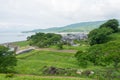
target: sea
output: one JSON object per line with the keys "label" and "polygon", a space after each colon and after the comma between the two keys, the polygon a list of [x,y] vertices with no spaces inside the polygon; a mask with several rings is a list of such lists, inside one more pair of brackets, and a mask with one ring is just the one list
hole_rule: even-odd
{"label": "sea", "polygon": [[14,42],[27,40],[27,37],[32,35],[36,33],[28,33],[14,32],[6,32],[8,33],[4,32],[0,32],[0,44]]}

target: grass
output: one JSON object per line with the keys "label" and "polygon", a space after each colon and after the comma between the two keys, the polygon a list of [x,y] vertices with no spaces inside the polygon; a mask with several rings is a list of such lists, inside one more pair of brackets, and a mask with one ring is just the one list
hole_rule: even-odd
{"label": "grass", "polygon": [[[53,76],[55,77],[51,77],[54,75],[51,76],[52,75],[47,75],[47,76],[42,73],[44,65],[45,66],[49,66],[47,67],[53,66],[59,68],[68,68],[77,69],[86,70],[90,70],[98,72],[102,70],[104,71],[105,69],[105,67],[90,65],[86,68],[82,68],[77,65],[77,62],[75,56],[74,58],[74,54],[65,52],[59,52],[47,51],[43,51],[36,50],[29,52],[29,53],[17,55],[18,62],[17,63],[17,67],[16,65],[15,70],[17,74],[18,75],[16,75],[12,78],[5,78],[5,74],[1,74],[0,76],[0,80],[92,80],[89,78],[80,78],[80,76],[76,74],[73,74],[71,75],[67,78],[63,77],[65,76],[64,74],[60,75],[55,75]],[[77,46],[70,46],[64,45],[63,47],[64,51],[65,49],[70,50],[79,50],[83,51],[87,49],[88,48],[90,47],[87,45],[81,44],[83,45]],[[111,40],[113,41],[115,40],[120,41],[120,33],[116,33],[111,35],[110,36]],[[15,44],[21,47],[25,47],[28,46],[28,42],[27,41],[24,41],[20,42],[16,42]],[[57,49],[57,46],[52,46],[49,48]],[[70,76],[75,76],[75,78],[70,78]],[[26,75],[21,75],[21,74],[25,74]],[[98,80],[100,80],[99,78]],[[59,77],[60,76],[62,77]]]}
{"label": "grass", "polygon": [[67,77],[57,77],[53,76],[55,77],[45,76],[40,76],[26,75],[14,75],[14,76],[10,78],[6,78],[6,75],[4,74],[0,74],[0,80],[90,80],[92,79],[85,78],[81,78],[69,77],[71,78]]}
{"label": "grass", "polygon": [[64,45],[63,47],[64,49],[73,50],[80,50],[82,51],[86,50],[89,46],[85,45],[76,46],[72,46]]}
{"label": "grass", "polygon": [[[75,46],[63,45],[63,50],[79,50],[83,51],[87,49],[88,48],[90,47],[87,45],[83,45],[85,44],[79,46]],[[54,45],[55,46],[50,46],[50,48],[57,49],[58,49],[58,47]]]}
{"label": "grass", "polygon": [[[43,73],[43,67],[46,66],[50,67],[51,66],[59,68],[61,68],[68,69],[66,68],[75,69],[81,69],[85,70],[82,68],[81,68],[77,65],[77,61],[76,58],[75,58],[73,53],[61,52],[47,51],[43,51],[36,50],[29,52],[29,53],[17,55],[18,62],[17,63],[17,67],[16,65],[15,70],[17,74],[34,75],[41,76],[45,76]],[[44,78],[46,79],[42,78],[41,80],[91,80],[86,78],[84,79],[79,78],[80,76],[75,73],[74,74],[66,75],[62,74],[58,75],[53,75],[56,76],[74,76],[78,79],[68,78],[70,79],[64,78]],[[63,46],[63,50],[81,50],[83,51],[89,47],[89,46],[83,44],[79,46],[71,46],[65,45]],[[14,80],[19,80],[19,78],[23,80],[24,80],[23,78],[24,78],[26,79],[25,80],[29,79],[27,80],[33,80],[33,79],[37,80],[38,77],[35,76],[34,78],[30,76],[15,76]],[[26,41],[23,41],[19,42],[14,43],[22,48],[26,47],[27,45],[28,47],[28,42]],[[57,49],[57,46],[52,46],[49,48]],[[38,80],[40,80],[41,77],[40,76]],[[51,76],[52,75],[48,75],[46,76]]]}
{"label": "grass", "polygon": [[19,48],[19,50],[25,49],[31,47],[29,45],[29,41],[17,41],[19,42],[14,42],[13,44],[18,46]]}
{"label": "grass", "polygon": [[[74,54],[70,53],[57,52],[47,51],[43,51],[35,50],[28,53],[24,54],[21,54],[17,55],[18,62],[17,63],[17,67],[16,65],[15,70],[18,75],[24,74],[26,75],[21,76],[17,76],[13,77],[13,80],[91,80],[88,78],[79,78],[81,77],[76,74],[76,73],[69,75],[59,74],[61,75],[46,75],[42,73],[43,69],[44,66],[48,66],[48,67],[52,66],[54,67],[67,69],[68,68],[75,69],[79,69],[79,65],[78,67],[77,62],[74,56]],[[10,78],[6,79],[2,76],[2,78],[0,75],[0,80],[2,79],[5,80],[10,80],[8,79]],[[51,77],[46,77],[49,76]],[[73,76],[75,77],[70,77]],[[67,77],[64,77],[65,76]]]}
{"label": "grass", "polygon": [[21,41],[17,42],[14,42],[14,44],[20,47],[24,47],[29,45],[29,42],[27,41]]}
{"label": "grass", "polygon": [[26,54],[22,54],[17,56],[18,60],[18,63],[16,67],[15,66],[15,70],[19,73],[24,74],[33,74],[42,75],[42,68],[45,66],[52,66],[60,68],[76,68],[80,67],[76,64],[76,58],[75,60],[74,54],[68,53],[57,52],[45,51],[39,51],[35,50],[37,51],[33,51]]}

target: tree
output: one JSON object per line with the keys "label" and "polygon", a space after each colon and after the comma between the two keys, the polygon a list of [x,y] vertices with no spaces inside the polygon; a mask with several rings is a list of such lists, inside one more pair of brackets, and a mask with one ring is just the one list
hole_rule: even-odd
{"label": "tree", "polygon": [[36,33],[36,34],[31,36],[27,38],[30,43],[30,45],[36,46],[39,47],[48,47],[52,45],[58,44],[61,40],[61,38],[62,36],[58,34],[50,33],[45,33],[47,34],[43,33]]}
{"label": "tree", "polygon": [[16,67],[17,58],[16,60],[15,53],[13,52],[8,50],[10,49],[3,46],[0,46],[0,72],[8,72],[12,70],[15,65]]}
{"label": "tree", "polygon": [[117,32],[119,28],[118,29],[119,24],[118,20],[114,19],[110,19],[112,20],[109,20],[105,23],[100,26],[100,28],[106,27],[109,28],[113,29],[114,32]]}
{"label": "tree", "polygon": [[90,45],[100,44],[106,42],[108,38],[108,35],[112,33],[114,31],[112,29],[108,28],[99,28],[101,29],[97,28],[99,29],[95,29],[91,31],[88,35],[88,37]]}
{"label": "tree", "polygon": [[62,50],[63,48],[63,43],[61,42],[57,44],[58,49]]}

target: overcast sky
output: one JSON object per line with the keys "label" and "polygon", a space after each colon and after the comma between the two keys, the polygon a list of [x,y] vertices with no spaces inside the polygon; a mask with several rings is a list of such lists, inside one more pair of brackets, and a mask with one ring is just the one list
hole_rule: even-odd
{"label": "overcast sky", "polygon": [[92,21],[96,21],[109,19],[114,18],[120,19],[120,0],[0,0],[0,30],[11,29],[9,28],[16,30],[29,30],[42,28],[57,27],[63,26],[69,24],[81,22]]}

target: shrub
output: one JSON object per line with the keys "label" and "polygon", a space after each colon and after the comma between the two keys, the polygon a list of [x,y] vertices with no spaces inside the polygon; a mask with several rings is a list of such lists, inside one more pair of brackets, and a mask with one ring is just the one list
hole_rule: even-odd
{"label": "shrub", "polygon": [[8,75],[7,73],[5,77],[8,78],[13,78],[14,76],[14,74],[13,73],[9,73]]}
{"label": "shrub", "polygon": [[108,35],[112,33],[114,31],[112,29],[108,28],[102,28],[98,29],[95,29],[91,31],[88,35],[88,37],[90,45],[92,45],[104,43],[108,41]]}
{"label": "shrub", "polygon": [[3,46],[0,46],[0,72],[4,72],[2,73],[8,72],[14,69],[13,68],[15,65],[16,67],[17,60],[15,56],[15,53],[11,51],[9,51],[9,49]]}
{"label": "shrub", "polygon": [[85,68],[87,67],[89,62],[87,56],[89,56],[85,53],[87,52],[78,51],[75,55],[76,59],[77,57],[78,65]]}

